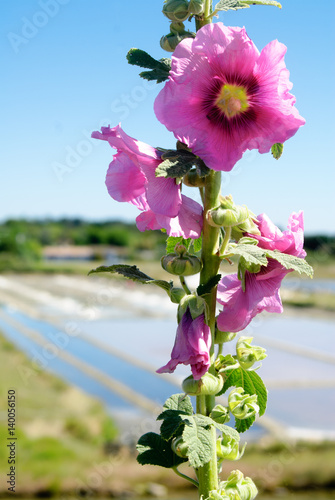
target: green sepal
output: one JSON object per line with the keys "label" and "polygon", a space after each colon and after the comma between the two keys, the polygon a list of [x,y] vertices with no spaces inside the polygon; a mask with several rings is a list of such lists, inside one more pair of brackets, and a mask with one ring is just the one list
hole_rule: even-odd
{"label": "green sepal", "polygon": [[202,296],[211,292],[211,291],[219,282],[221,278],[221,274],[218,274],[210,279],[207,283],[199,285],[197,289],[197,294],[200,296]]}
{"label": "green sepal", "polygon": [[158,434],[151,432],[142,435],[136,447],[139,453],[137,457],[138,463],[142,465],[157,465],[166,468],[171,468],[179,466],[182,463],[188,460],[179,456],[174,453],[171,447],[172,440],[166,441]]}
{"label": "green sepal", "polygon": [[140,77],[150,81],[155,80],[159,83],[169,79],[169,72],[171,68],[171,59],[167,58],[163,58],[159,60],[156,60],[153,58],[146,52],[140,49],[133,48],[129,50],[129,51],[126,57],[129,64],[138,66],[150,69],[152,71],[145,71],[140,73]]}
{"label": "green sepal", "polygon": [[[240,367],[226,372],[224,374],[224,383],[222,391],[219,395],[224,393],[231,387],[242,387],[245,391],[247,393],[251,395],[256,394],[258,398],[259,412],[259,416],[263,415],[266,409],[267,401],[267,390],[260,376],[254,371],[248,371],[244,370]],[[255,416],[242,420],[235,419],[235,429],[240,433],[244,432],[252,425],[255,420]]]}
{"label": "green sepal", "polygon": [[273,157],[277,160],[281,157],[283,153],[284,145],[281,143],[275,143],[271,148],[271,152]]}
{"label": "green sepal", "polygon": [[116,273],[120,274],[126,278],[136,282],[139,282],[143,284],[153,284],[165,290],[169,294],[173,287],[173,281],[168,282],[163,280],[155,280],[139,270],[134,264],[133,266],[124,264],[123,265],[101,266],[95,269],[91,270],[88,274],[101,273],[105,272]]}

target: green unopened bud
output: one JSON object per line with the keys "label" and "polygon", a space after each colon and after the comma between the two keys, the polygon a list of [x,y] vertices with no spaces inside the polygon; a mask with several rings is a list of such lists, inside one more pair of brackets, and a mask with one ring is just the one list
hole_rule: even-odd
{"label": "green unopened bud", "polygon": [[165,16],[172,21],[177,22],[181,22],[187,19],[190,15],[189,10],[189,4],[188,0],[165,0],[165,2],[162,11]]}
{"label": "green unopened bud", "polygon": [[221,373],[222,372],[233,369],[238,368],[240,367],[239,363],[235,357],[234,357],[230,354],[224,355],[220,354],[217,358],[214,365],[216,370]]}
{"label": "green unopened bud", "polygon": [[204,0],[190,0],[189,5],[189,10],[190,14],[196,15],[198,16],[204,13],[204,4],[205,4]]}
{"label": "green unopened bud", "polygon": [[266,350],[259,346],[252,346],[251,343],[254,337],[247,337],[241,336],[237,342],[236,348],[237,358],[240,364],[243,369],[248,370],[253,366],[255,362],[261,361],[267,357]]}
{"label": "green unopened bud", "polygon": [[183,381],[182,386],[183,391],[187,394],[195,396],[198,395],[211,395],[215,396],[223,387],[223,380],[221,376],[215,376],[207,372],[202,376],[200,380],[195,380],[192,375],[188,377]]}
{"label": "green unopened bud", "polygon": [[191,169],[183,178],[183,183],[188,186],[193,187],[204,187],[206,181],[205,177],[201,177],[196,170],[197,169]]}
{"label": "green unopened bud", "polygon": [[216,422],[220,424],[224,424],[228,422],[230,420],[229,409],[229,408],[222,405],[218,404],[212,410],[210,414],[210,417]]}
{"label": "green unopened bud", "polygon": [[172,451],[182,458],[186,458],[188,455],[187,456],[188,450],[188,446],[184,441],[181,435],[172,441],[171,445]]}
{"label": "green unopened bud", "polygon": [[186,312],[188,308],[193,320],[200,316],[204,314],[206,321],[208,316],[208,306],[205,300],[201,297],[194,294],[190,294],[192,295],[187,295],[181,300],[178,309],[177,316],[178,324],[183,316]]}
{"label": "green unopened bud", "polygon": [[259,407],[257,403],[257,395],[250,395],[243,390],[244,389],[240,387],[231,391],[228,397],[228,405],[231,412],[236,419],[242,420],[253,416],[259,412]]}
{"label": "green unopened bud", "polygon": [[258,492],[257,488],[252,479],[248,477],[244,477],[243,473],[238,470],[232,471],[227,480],[220,483],[220,493],[227,495],[229,499],[234,500],[253,500],[257,496]]}
{"label": "green unopened bud", "polygon": [[182,276],[188,276],[196,274],[200,272],[202,268],[202,264],[200,260],[197,256],[189,254],[186,249],[183,245],[176,245],[175,252],[162,257],[161,262],[162,268],[171,274]]}
{"label": "green unopened bud", "polygon": [[247,220],[249,216],[249,210],[245,207],[237,205],[232,208],[226,209],[221,206],[217,208],[207,211],[207,218],[208,222],[211,226],[218,227],[232,227],[237,226]]}
{"label": "green unopened bud", "polygon": [[184,24],[180,22],[173,22],[170,26],[170,33],[166,35],[161,38],[160,43],[161,48],[169,52],[174,52],[178,44],[183,40],[187,38],[195,38],[195,33],[191,32],[185,30]]}
{"label": "green unopened bud", "polygon": [[236,337],[237,333],[235,332],[223,332],[219,330],[216,327],[215,334],[215,338],[214,343],[216,344],[220,344],[228,342],[232,340]]}
{"label": "green unopened bud", "polygon": [[251,217],[245,221],[241,224],[232,228],[232,235],[231,233],[232,238],[238,241],[243,237],[245,233],[253,234],[256,235],[260,235],[260,231],[258,227],[254,222]]}
{"label": "green unopened bud", "polygon": [[239,439],[240,438],[236,439],[232,436],[228,434],[223,434],[223,436],[217,440],[216,445],[217,454],[219,461],[224,459],[233,461],[238,460],[243,456],[246,445],[246,443],[240,452],[239,447]]}
{"label": "green unopened bud", "polygon": [[172,288],[170,292],[170,297],[172,302],[178,304],[179,304],[181,300],[185,297],[186,293],[184,289],[180,288]]}

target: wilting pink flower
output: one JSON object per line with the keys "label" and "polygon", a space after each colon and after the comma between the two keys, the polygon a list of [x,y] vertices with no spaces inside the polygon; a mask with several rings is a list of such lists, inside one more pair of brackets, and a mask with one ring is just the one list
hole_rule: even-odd
{"label": "wilting pink flower", "polygon": [[201,157],[208,167],[217,170],[230,171],[247,149],[258,149],[260,153],[267,153],[273,144],[282,143],[294,135],[298,129],[305,121],[294,106],[295,98],[288,92],[292,87],[284,60],[286,46],[275,40],[268,44],[260,53],[248,36],[244,28],[227,27],[220,23],[212,23],[201,28],[194,39],[185,39],[177,47],[172,57],[172,66],[169,79],[155,101],[155,110],[157,118],[181,141],[185,143],[191,148],[193,153]]}
{"label": "wilting pink flower", "polygon": [[161,162],[161,152],[156,149],[129,136],[118,126],[113,128],[103,126],[100,132],[94,132],[91,137],[107,141],[117,152],[109,166],[106,178],[106,186],[111,197],[118,201],[132,203],[143,212],[136,220],[138,228],[142,231],[149,229],[166,229],[169,235],[196,238],[200,237],[202,225],[202,206],[185,196],[181,195],[180,187],[176,184],[175,179],[158,177],[155,176],[155,170]]}
{"label": "wilting pink flower", "polygon": [[173,373],[178,364],[191,365],[191,369],[194,379],[198,380],[208,371],[210,364],[210,356],[209,352],[211,344],[211,334],[209,326],[205,323],[204,314],[193,320],[189,309],[187,309],[178,325],[175,343],[171,355],[171,360],[164,366],[157,370],[158,373]]}
{"label": "wilting pink flower", "polygon": [[[258,273],[245,272],[245,291],[242,290],[242,285],[236,274],[226,276],[221,279],[218,285],[217,301],[224,306],[217,319],[218,328],[222,331],[238,332],[246,328],[254,316],[265,310],[269,312],[279,313],[283,311],[279,290],[283,278],[290,272],[273,259],[268,259],[268,266],[262,266]],[[258,246],[265,249],[275,250],[303,258],[306,254],[303,248],[303,212],[294,213],[289,217],[288,230],[281,232],[270,220],[265,214],[258,216],[258,226],[261,232],[261,236],[249,235],[259,240]]]}

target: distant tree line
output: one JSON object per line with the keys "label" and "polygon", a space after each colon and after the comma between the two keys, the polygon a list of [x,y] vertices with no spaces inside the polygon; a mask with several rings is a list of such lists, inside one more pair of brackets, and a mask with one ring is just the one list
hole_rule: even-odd
{"label": "distant tree line", "polygon": [[[117,221],[90,222],[77,218],[72,219],[50,219],[38,220],[10,219],[0,224],[0,261],[9,260],[14,257],[28,261],[40,260],[43,251],[43,247],[51,245],[109,245],[117,247],[126,247],[131,258],[137,251],[148,250],[158,255],[165,243],[166,235],[159,231],[153,231],[139,232],[134,224]],[[305,237],[305,247],[307,251],[321,252],[330,256],[335,256],[335,236],[316,235]]]}

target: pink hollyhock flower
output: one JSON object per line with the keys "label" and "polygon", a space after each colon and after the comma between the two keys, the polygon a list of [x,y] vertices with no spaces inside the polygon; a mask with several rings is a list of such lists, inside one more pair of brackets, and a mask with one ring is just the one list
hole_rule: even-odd
{"label": "pink hollyhock flower", "polygon": [[[268,259],[268,266],[262,266],[258,273],[245,272],[245,291],[243,291],[241,282],[235,274],[226,276],[221,279],[218,285],[217,301],[224,306],[223,311],[220,312],[217,321],[218,328],[222,331],[238,332],[246,328],[254,316],[263,311],[281,313],[283,309],[279,291],[282,280],[290,271],[286,269],[274,259]],[[307,254],[303,249],[303,212],[294,213],[289,217],[288,230],[281,232],[270,220],[265,214],[258,216],[258,226],[261,232],[261,236],[249,235],[259,241],[258,246],[265,249],[276,250],[302,258]]]}
{"label": "pink hollyhock flower", "polygon": [[185,196],[181,195],[180,187],[176,184],[175,179],[158,177],[155,176],[155,170],[162,160],[160,151],[127,135],[119,125],[113,128],[103,126],[100,132],[93,132],[92,137],[107,141],[117,152],[109,166],[106,178],[106,186],[111,197],[117,201],[132,203],[143,212],[136,220],[138,228],[142,231],[149,229],[157,229],[166,228],[168,235],[196,238],[200,237],[202,226],[202,206]]}
{"label": "pink hollyhock flower", "polygon": [[284,60],[286,46],[275,40],[268,44],[260,53],[248,36],[244,28],[227,27],[220,23],[206,25],[200,29],[194,39],[185,39],[177,47],[172,57],[172,66],[169,79],[155,101],[155,112],[158,119],[181,141],[185,143],[212,169],[230,171],[247,149],[258,149],[260,153],[269,152],[273,144],[282,143],[294,135],[305,122],[294,106],[295,98],[288,92],[292,87]]}
{"label": "pink hollyhock flower", "polygon": [[189,309],[187,309],[178,325],[175,343],[171,355],[171,360],[164,366],[157,370],[157,373],[173,373],[178,364],[190,364],[193,376],[195,380],[199,380],[208,370],[210,365],[210,358],[211,334],[209,326],[205,322],[204,313],[193,320]]}

